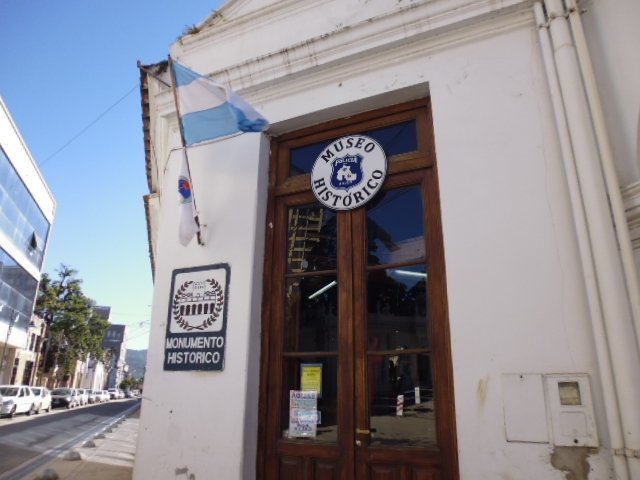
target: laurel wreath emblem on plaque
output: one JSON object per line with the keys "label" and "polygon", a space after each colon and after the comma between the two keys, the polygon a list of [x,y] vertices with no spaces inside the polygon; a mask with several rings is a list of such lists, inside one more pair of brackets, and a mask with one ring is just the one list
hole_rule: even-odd
{"label": "laurel wreath emblem on plaque", "polygon": [[211,302],[206,302],[214,304],[212,310],[208,312],[207,316],[200,324],[194,325],[190,324],[181,310],[180,305],[180,301],[188,301],[191,296],[188,292],[189,288],[195,281],[190,280],[183,283],[174,295],[172,311],[177,324],[183,329],[187,331],[197,330],[202,331],[211,326],[218,318],[223,309],[224,299],[223,289],[219,283],[214,279],[206,279],[205,281],[208,285],[210,289],[205,291],[205,295],[211,298]]}

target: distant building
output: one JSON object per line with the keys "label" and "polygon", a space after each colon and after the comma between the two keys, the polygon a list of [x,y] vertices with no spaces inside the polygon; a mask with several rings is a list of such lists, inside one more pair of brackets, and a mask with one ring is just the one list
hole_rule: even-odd
{"label": "distant building", "polygon": [[[103,362],[96,359],[97,358],[90,357],[83,365],[85,373],[80,386],[84,388],[99,390],[106,388],[108,368]],[[93,309],[101,318],[109,322],[110,320],[111,307],[105,306],[95,306]],[[110,360],[111,356],[107,359]]]}
{"label": "distant building", "polygon": [[55,200],[27,146],[20,134],[3,100],[0,97],[0,383],[22,384],[31,382],[35,368],[36,354],[44,330],[31,320],[51,226],[56,208]]}
{"label": "distant building", "polygon": [[94,312],[96,313],[103,319],[110,322],[111,307],[107,306],[97,306],[93,307]]}
{"label": "distant building", "polygon": [[112,324],[108,329],[103,342],[103,346],[108,352],[107,356],[109,363],[106,367],[108,372],[107,381],[107,388],[117,388],[120,383],[126,376],[127,369],[126,364],[126,325],[122,325]]}

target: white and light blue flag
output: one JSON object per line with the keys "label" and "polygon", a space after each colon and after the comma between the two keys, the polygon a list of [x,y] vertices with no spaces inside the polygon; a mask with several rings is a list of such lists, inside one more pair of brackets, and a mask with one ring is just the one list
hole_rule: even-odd
{"label": "white and light blue flag", "polygon": [[189,146],[201,142],[229,136],[241,132],[260,132],[266,130],[269,125],[268,121],[262,116],[247,102],[229,88],[195,72],[181,64],[171,60],[175,81],[176,93],[184,138],[185,146]]}

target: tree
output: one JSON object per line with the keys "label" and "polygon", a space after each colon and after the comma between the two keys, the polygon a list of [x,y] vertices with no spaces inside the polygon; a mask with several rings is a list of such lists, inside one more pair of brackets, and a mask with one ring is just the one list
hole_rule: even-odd
{"label": "tree", "polygon": [[102,342],[109,324],[94,311],[95,302],[83,294],[81,287],[82,280],[77,277],[77,271],[63,264],[57,271],[57,279],[52,279],[45,273],[40,281],[38,295],[34,312],[43,319],[49,325],[47,353],[44,363],[45,372],[54,364],[64,364],[64,374],[70,374],[72,365],[79,359],[84,360],[90,355],[102,361],[105,353],[102,346]]}
{"label": "tree", "polygon": [[120,383],[119,388],[123,390],[129,390],[133,386],[136,384],[135,379],[131,377],[127,378],[126,378]]}

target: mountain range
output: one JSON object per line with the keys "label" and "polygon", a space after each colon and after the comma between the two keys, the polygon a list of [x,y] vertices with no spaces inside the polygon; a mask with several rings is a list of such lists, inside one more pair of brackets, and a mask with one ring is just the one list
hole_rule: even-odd
{"label": "mountain range", "polygon": [[139,379],[144,377],[145,370],[147,357],[147,349],[143,350],[127,350],[125,359],[131,374],[134,378]]}

